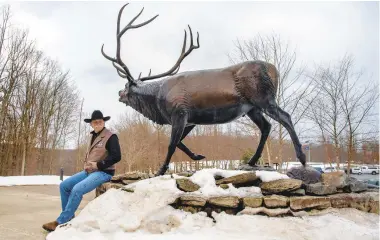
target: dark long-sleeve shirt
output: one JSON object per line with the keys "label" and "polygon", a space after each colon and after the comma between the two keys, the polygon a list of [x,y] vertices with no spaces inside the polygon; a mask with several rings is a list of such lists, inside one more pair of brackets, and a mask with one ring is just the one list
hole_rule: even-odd
{"label": "dark long-sleeve shirt", "polygon": [[[121,160],[121,152],[118,138],[116,134],[113,134],[108,140],[105,147],[108,152],[108,155],[104,160],[97,162],[97,166],[98,170],[102,171],[111,175],[115,175],[115,170],[107,170],[105,169],[115,164]],[[91,145],[96,138],[103,130],[96,134],[93,130],[91,133],[93,135],[91,141]]]}

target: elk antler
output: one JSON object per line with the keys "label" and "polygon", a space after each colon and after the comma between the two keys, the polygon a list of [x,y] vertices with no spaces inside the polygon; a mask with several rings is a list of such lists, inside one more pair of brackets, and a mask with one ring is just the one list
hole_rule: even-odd
{"label": "elk antler", "polygon": [[175,74],[179,71],[181,62],[192,52],[192,50],[196,49],[200,47],[199,40],[199,34],[197,31],[197,45],[194,45],[193,42],[193,38],[192,31],[189,25],[188,25],[190,33],[190,36],[191,40],[189,49],[185,52],[187,37],[187,33],[185,29],[185,33],[183,45],[182,49],[181,54],[176,63],[172,68],[165,72],[160,74],[151,76],[151,70],[149,71],[149,75],[146,77],[144,77],[140,78],[141,74],[141,72],[139,76],[139,80],[142,81],[154,79],[159,78],[170,75],[174,75]]}
{"label": "elk antler", "polygon": [[139,14],[132,19],[124,29],[120,31],[120,21],[123,10],[129,3],[126,3],[120,10],[118,15],[117,24],[117,31],[116,36],[117,40],[117,44],[116,59],[109,56],[104,52],[104,44],[102,45],[101,50],[102,55],[107,59],[111,61],[113,65],[117,70],[117,72],[121,77],[126,78],[132,83],[136,85],[136,82],[133,77],[128,68],[123,62],[121,59],[120,55],[120,51],[121,47],[120,40],[122,36],[127,30],[144,26],[153,21],[158,15],[158,14],[152,18],[142,23],[136,25],[132,25],[133,22],[140,16],[144,9],[143,7]]}

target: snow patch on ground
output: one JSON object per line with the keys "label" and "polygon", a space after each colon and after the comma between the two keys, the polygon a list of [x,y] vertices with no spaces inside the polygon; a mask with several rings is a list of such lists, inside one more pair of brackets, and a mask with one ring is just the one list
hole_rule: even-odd
{"label": "snow patch on ground", "polygon": [[[58,185],[61,183],[60,176],[52,175],[38,175],[34,176],[14,176],[0,177],[0,186],[6,186],[25,185]],[[64,180],[70,176],[63,176],[63,180]]]}

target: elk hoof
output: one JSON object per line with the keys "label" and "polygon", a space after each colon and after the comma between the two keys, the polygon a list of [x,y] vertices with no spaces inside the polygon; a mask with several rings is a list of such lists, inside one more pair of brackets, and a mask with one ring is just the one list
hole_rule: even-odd
{"label": "elk hoof", "polygon": [[191,159],[196,161],[201,160],[205,158],[205,156],[196,154],[194,154]]}
{"label": "elk hoof", "polygon": [[253,157],[247,164],[250,166],[255,167],[257,167],[258,157],[257,159]]}
{"label": "elk hoof", "polygon": [[258,161],[260,157],[255,155],[253,156],[252,157],[248,162],[247,164],[250,166],[254,167],[258,166],[256,164]]}
{"label": "elk hoof", "polygon": [[155,175],[155,177],[164,175],[167,170],[168,170],[168,166],[162,166]]}
{"label": "elk hoof", "polygon": [[252,167],[258,167],[258,165],[256,165],[256,162],[248,162],[248,165]]}
{"label": "elk hoof", "polygon": [[304,153],[301,153],[300,157],[299,155],[299,159],[302,165],[305,166],[306,166],[306,155]]}

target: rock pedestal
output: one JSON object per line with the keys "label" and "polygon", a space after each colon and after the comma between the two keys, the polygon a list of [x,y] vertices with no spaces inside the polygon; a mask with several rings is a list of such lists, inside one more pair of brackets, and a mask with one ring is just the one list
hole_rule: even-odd
{"label": "rock pedestal", "polygon": [[[327,173],[320,175],[320,182],[306,183],[299,179],[283,179],[267,182],[263,182],[256,176],[255,172],[248,172],[225,178],[221,176],[215,176],[215,187],[219,187],[222,189],[228,189],[231,184],[236,188],[254,186],[260,186],[263,195],[242,197],[234,196],[216,196],[210,197],[202,196],[199,185],[191,181],[191,178],[184,176],[175,180],[177,188],[184,192],[171,205],[172,207],[193,213],[202,211],[207,213],[211,217],[213,211],[218,213],[223,211],[229,214],[262,214],[274,217],[286,215],[293,216],[302,216],[318,214],[333,208],[354,208],[366,212],[379,214],[379,191],[368,191],[367,186],[354,178],[349,178],[343,173]],[[149,178],[149,175],[134,172],[116,176],[108,183],[103,184],[97,189],[96,194],[98,196],[111,188],[121,188],[125,191],[129,191],[124,186],[136,181]],[[130,190],[128,194],[134,194]]]}

